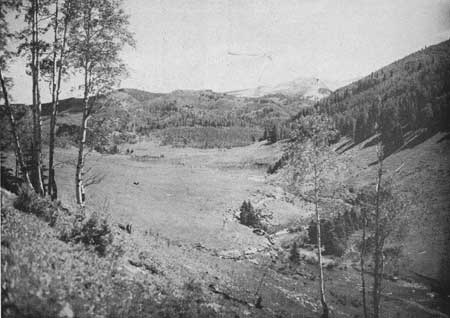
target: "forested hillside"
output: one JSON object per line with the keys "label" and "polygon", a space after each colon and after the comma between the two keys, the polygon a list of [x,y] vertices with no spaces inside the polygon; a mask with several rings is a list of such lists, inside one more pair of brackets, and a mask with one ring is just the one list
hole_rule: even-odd
{"label": "forested hillside", "polygon": [[450,102],[450,40],[425,48],[370,74],[362,79],[337,90],[328,97],[321,100],[316,106],[333,117],[341,134],[352,137],[357,144],[375,133],[378,125],[381,129],[381,135],[389,151],[397,148],[405,143],[409,132],[423,128],[430,132],[449,128],[450,118],[449,106]]}
{"label": "forested hillside", "polygon": [[[198,147],[242,146],[264,137],[264,131],[273,131],[301,109],[305,107],[311,107],[312,101],[298,96],[292,97],[278,94],[256,98],[247,98],[232,96],[227,94],[214,92],[210,90],[196,91],[178,90],[167,94],[153,93],[135,89],[119,89],[95,100],[96,116],[89,122],[90,130],[102,128],[102,135],[113,133],[122,134],[144,135],[155,134],[161,138],[163,143],[187,145]],[[82,99],[71,98],[60,102],[59,111],[64,118],[59,121],[59,135],[67,134],[72,135],[79,121],[78,116],[82,108]],[[48,115],[50,104],[43,104],[43,113]],[[225,144],[222,140],[228,140]]]}
{"label": "forested hillside", "polygon": [[[122,142],[132,141],[136,137],[151,134],[157,136],[163,144],[199,147],[204,148],[244,146],[262,138],[270,138],[273,143],[287,134],[283,124],[301,109],[310,108],[314,100],[299,95],[293,96],[274,94],[256,98],[239,97],[207,90],[196,91],[178,90],[168,93],[153,93],[136,89],[120,89],[90,100],[96,114],[88,121],[87,143],[99,151],[109,151]],[[59,102],[56,134],[58,146],[77,143],[83,103],[82,98],[68,98]],[[20,127],[25,128],[31,123],[31,108],[24,105],[15,105],[16,115]],[[51,102],[42,106],[43,122],[46,126],[51,110]],[[3,148],[12,146],[12,136],[4,134],[0,139]],[[0,120],[9,125],[7,114],[0,109]],[[44,143],[48,138],[44,133]],[[29,115],[24,117],[25,112]]]}
{"label": "forested hillside", "polygon": [[[167,94],[153,93],[135,89],[119,89],[98,100],[102,107],[101,113],[113,115],[127,123],[135,125],[138,132],[170,127],[191,126],[222,127],[258,125],[263,126],[274,121],[286,120],[298,111],[300,107],[311,105],[311,102],[306,99],[296,98],[290,98],[281,94],[268,96],[261,98],[242,98],[208,90],[200,91],[192,91],[178,90]],[[64,111],[76,113],[81,111],[81,99],[71,98],[60,102],[59,111]],[[44,114],[48,112],[49,103],[43,105]],[[129,117],[136,117],[130,122]]]}

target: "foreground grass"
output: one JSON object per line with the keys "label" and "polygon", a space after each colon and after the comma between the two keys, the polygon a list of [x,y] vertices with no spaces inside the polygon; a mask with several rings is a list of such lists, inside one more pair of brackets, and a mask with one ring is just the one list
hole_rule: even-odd
{"label": "foreground grass", "polygon": [[131,267],[124,256],[127,248],[123,243],[125,234],[118,232],[114,233],[114,238],[104,253],[100,253],[94,246],[90,246],[80,241],[64,241],[60,239],[63,222],[67,223],[67,218],[60,217],[51,227],[46,219],[33,214],[17,210],[7,202],[2,202],[1,278],[2,288],[2,317],[215,317],[219,314],[207,305],[201,287],[192,282],[177,291],[177,295],[160,279],[153,277],[155,274]]}

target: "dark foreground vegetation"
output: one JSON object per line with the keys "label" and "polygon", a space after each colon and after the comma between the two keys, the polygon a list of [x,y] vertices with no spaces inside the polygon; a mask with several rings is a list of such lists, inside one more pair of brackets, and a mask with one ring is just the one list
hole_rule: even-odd
{"label": "dark foreground vegetation", "polygon": [[[127,269],[125,255],[132,253],[130,245],[125,243],[125,233],[117,230],[107,221],[105,211],[90,211],[86,209],[74,211],[64,208],[60,203],[41,198],[27,188],[22,188],[17,197],[2,190],[2,247],[1,251],[2,267],[2,317],[90,317],[95,316],[112,317],[214,317],[218,314],[206,305],[201,287],[194,282],[188,283],[181,288],[181,294],[175,296],[169,287],[149,281],[149,275],[142,271],[137,279],[134,272]],[[157,273],[159,269],[155,268],[153,272]]]}

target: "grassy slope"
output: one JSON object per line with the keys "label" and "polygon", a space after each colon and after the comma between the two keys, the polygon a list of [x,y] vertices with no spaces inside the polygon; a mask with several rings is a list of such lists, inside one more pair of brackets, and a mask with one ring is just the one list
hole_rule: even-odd
{"label": "grassy slope", "polygon": [[[448,195],[450,191],[450,160],[450,143],[448,133],[437,133],[431,137],[413,146],[399,150],[385,159],[383,179],[392,181],[394,191],[401,197],[405,207],[406,224],[400,229],[405,235],[399,240],[395,239],[389,242],[403,247],[400,266],[400,275],[420,280],[433,286],[449,286],[450,278],[448,272],[450,256],[450,199]],[[375,188],[376,184],[377,169],[376,160],[376,145],[371,145],[371,139],[357,145],[353,144],[350,139],[345,138],[335,146],[340,154],[334,159],[335,167],[324,175],[327,180],[323,195],[332,199],[324,198],[324,214],[330,213],[334,214],[348,202],[353,196],[349,189],[357,189],[367,186]],[[272,177],[278,184],[285,186],[285,174],[281,173]],[[421,275],[431,278],[423,279]]]}
{"label": "grassy slope", "polygon": [[[11,208],[12,200],[8,203],[2,191],[2,295],[2,317],[54,317],[68,305],[77,317],[90,317],[97,315],[104,317],[173,317],[181,315],[185,317],[242,317],[247,316],[272,317],[275,312],[284,310],[286,305],[291,310],[301,310],[305,317],[311,317],[311,309],[304,308],[280,295],[264,295],[269,308],[261,310],[254,308],[255,297],[253,293],[261,276],[260,271],[251,263],[241,264],[214,256],[209,252],[200,251],[135,227],[132,236],[122,232],[114,225],[114,244],[106,257],[100,257],[94,252],[79,244],[68,244],[57,239],[57,231],[35,216]],[[236,301],[211,292],[209,286],[213,286],[215,290],[231,295]],[[133,266],[129,261],[147,263],[152,270]],[[274,277],[272,282],[279,283],[280,277]],[[238,282],[245,283],[246,289],[242,289]],[[276,303],[282,299],[282,305]]]}
{"label": "grassy slope", "polygon": [[[408,228],[409,232],[403,243],[405,244],[403,265],[406,270],[404,274],[410,275],[412,271],[431,277],[437,280],[444,280],[448,282],[450,278],[447,271],[450,257],[450,232],[450,199],[448,195],[450,191],[450,168],[449,164],[450,154],[450,143],[447,134],[439,133],[414,147],[399,151],[388,157],[385,161],[385,178],[394,180],[394,188],[399,194],[406,195],[407,199]],[[375,186],[376,166],[371,164],[376,160],[376,153],[375,146],[363,148],[364,143],[346,152],[342,157],[349,161],[351,166],[355,167],[348,177],[347,182],[360,186],[370,184]]]}

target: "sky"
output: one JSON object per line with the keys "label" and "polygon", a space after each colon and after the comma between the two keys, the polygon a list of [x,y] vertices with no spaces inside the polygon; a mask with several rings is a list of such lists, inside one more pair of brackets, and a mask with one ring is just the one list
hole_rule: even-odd
{"label": "sky", "polygon": [[[135,33],[136,48],[125,48],[122,54],[131,75],[121,83],[121,87],[136,88],[154,92],[169,92],[176,89],[211,89],[215,91],[226,91],[250,88],[262,85],[272,85],[300,77],[316,77],[329,81],[343,81],[360,77],[424,47],[450,38],[450,0],[124,0],[124,7],[130,18],[130,30]],[[15,102],[29,102],[31,98],[31,80],[25,73],[22,61],[18,60],[10,67],[10,75],[14,78],[15,86],[11,93]],[[64,97],[78,95],[77,90],[67,89],[75,86],[77,78],[65,83]],[[44,88],[43,102],[49,99],[48,89]]]}

